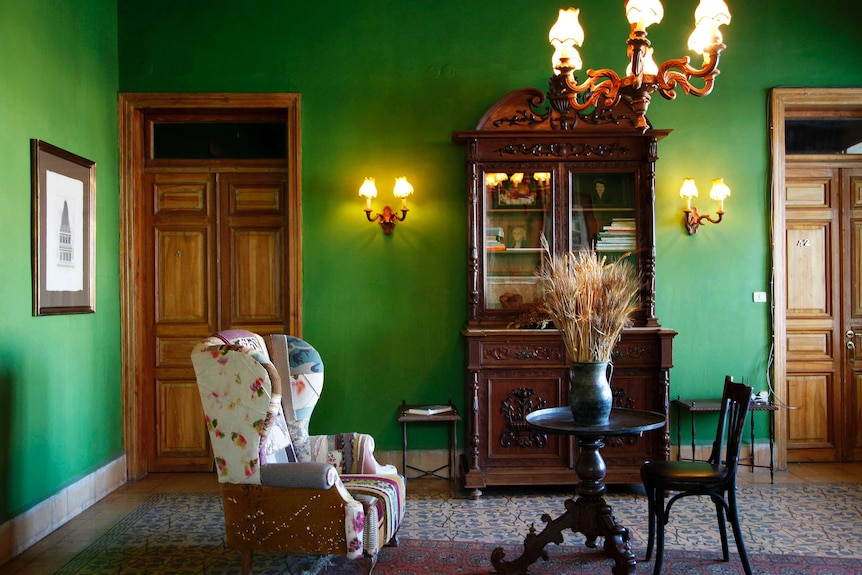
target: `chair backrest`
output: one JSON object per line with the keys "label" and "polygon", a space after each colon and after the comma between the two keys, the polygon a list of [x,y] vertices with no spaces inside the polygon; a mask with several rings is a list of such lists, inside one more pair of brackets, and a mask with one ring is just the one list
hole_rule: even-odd
{"label": "chair backrest", "polygon": [[314,347],[300,338],[284,334],[272,334],[269,336],[272,361],[281,376],[284,388],[282,401],[287,421],[292,422],[309,420],[323,390],[324,380],[324,366],[320,355]]}
{"label": "chair backrest", "polygon": [[[734,382],[729,374],[725,380],[717,429],[716,438],[708,461],[713,464],[719,465],[723,463],[729,470],[731,476],[735,476],[738,463],[745,422],[750,407],[752,388],[744,383]],[[724,461],[721,460],[724,451]]]}
{"label": "chair backrest", "polygon": [[259,335],[241,330],[231,330],[214,334],[196,345],[191,355],[214,455],[219,481],[223,483],[260,483],[260,465],[265,463],[265,455],[290,449],[290,438],[283,420],[281,408],[281,382],[277,371],[270,361],[263,339]]}

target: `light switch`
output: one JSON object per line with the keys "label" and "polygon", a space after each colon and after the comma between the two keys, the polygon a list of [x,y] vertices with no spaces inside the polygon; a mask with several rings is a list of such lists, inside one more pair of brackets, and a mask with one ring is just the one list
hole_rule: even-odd
{"label": "light switch", "polygon": [[766,292],[753,292],[753,301],[759,303],[765,303],[767,300],[767,296]]}

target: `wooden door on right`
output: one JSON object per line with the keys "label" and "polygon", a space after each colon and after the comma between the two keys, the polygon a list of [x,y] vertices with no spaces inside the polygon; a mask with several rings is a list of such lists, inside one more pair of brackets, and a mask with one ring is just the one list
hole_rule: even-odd
{"label": "wooden door on right", "polygon": [[786,305],[784,311],[786,322],[786,345],[787,409],[781,410],[780,416],[786,418],[787,440],[787,461],[792,462],[822,461],[838,462],[862,459],[862,166],[836,166],[828,161],[788,162],[785,175],[785,201]]}

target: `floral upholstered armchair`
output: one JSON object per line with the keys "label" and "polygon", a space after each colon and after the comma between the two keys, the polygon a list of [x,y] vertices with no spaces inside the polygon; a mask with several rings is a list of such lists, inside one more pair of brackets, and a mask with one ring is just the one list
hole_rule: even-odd
{"label": "floral upholstered armchair", "polygon": [[[404,514],[405,481],[392,466],[380,466],[373,458],[373,439],[363,433],[308,437],[307,422],[297,423],[296,410],[292,409],[290,426],[285,419],[282,404],[282,382],[292,376],[280,376],[261,336],[242,330],[229,330],[209,336],[194,348],[192,357],[219,479],[225,516],[227,546],[241,551],[243,575],[251,573],[254,550],[346,556],[357,560],[365,573],[372,571],[381,544],[397,543],[396,534]],[[322,387],[322,362],[319,381],[314,377],[306,378],[318,394]],[[304,424],[305,432],[296,446],[290,432],[301,435]],[[291,388],[298,388],[298,377],[291,378]]]}

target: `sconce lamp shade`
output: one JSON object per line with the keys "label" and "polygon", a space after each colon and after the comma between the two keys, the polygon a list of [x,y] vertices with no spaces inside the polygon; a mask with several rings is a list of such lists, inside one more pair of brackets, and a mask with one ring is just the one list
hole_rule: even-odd
{"label": "sconce lamp shade", "polygon": [[414,193],[414,189],[412,185],[406,180],[406,177],[398,177],[395,184],[394,189],[394,195],[398,198],[404,199],[408,196]]}
{"label": "sconce lamp shade", "polygon": [[576,71],[582,67],[582,61],[575,46],[581,46],[584,41],[584,31],[578,21],[579,9],[570,8],[566,9],[559,9],[558,19],[549,32],[549,43],[556,48],[551,60],[555,73],[559,74],[558,66],[564,59]]}
{"label": "sconce lamp shade", "polygon": [[698,197],[698,190],[696,186],[695,182],[693,178],[685,178],[683,183],[680,189],[680,197],[689,199],[693,197]]}
{"label": "sconce lamp shade", "polygon": [[712,179],[712,187],[710,191],[710,198],[720,202],[719,212],[723,212],[724,200],[731,195],[731,189],[724,183],[722,178]]}
{"label": "sconce lamp shade", "polygon": [[649,26],[661,22],[663,15],[663,7],[660,0],[629,0],[626,4],[626,16],[629,23],[633,25],[634,30],[643,31]]}
{"label": "sconce lamp shade", "polygon": [[521,184],[523,180],[524,174],[522,173],[515,173],[509,178],[512,183],[512,184],[516,186]]}
{"label": "sconce lamp shade", "polygon": [[377,190],[375,184],[375,179],[371,177],[366,177],[364,181],[359,190],[359,195],[368,199],[369,200],[377,197]]}

